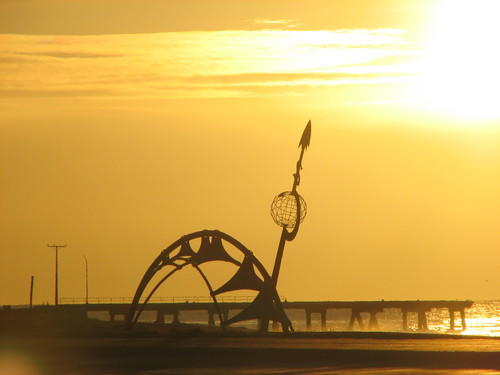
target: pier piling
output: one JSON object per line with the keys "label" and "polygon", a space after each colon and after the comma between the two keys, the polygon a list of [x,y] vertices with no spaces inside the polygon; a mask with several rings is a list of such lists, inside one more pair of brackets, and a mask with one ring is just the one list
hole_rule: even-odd
{"label": "pier piling", "polygon": [[[381,301],[287,301],[284,305],[285,309],[296,310],[301,310],[305,312],[306,330],[312,330],[312,314],[320,314],[321,330],[325,331],[329,329],[327,325],[327,314],[329,310],[342,309],[350,309],[351,313],[347,326],[347,330],[359,329],[380,330],[377,313],[382,313],[386,309],[400,309],[402,317],[402,330],[406,332],[409,328],[408,313],[415,313],[417,320],[417,330],[422,331],[429,330],[427,313],[435,309],[448,309],[450,330],[458,329],[455,317],[455,312],[460,312],[461,329],[466,330],[466,309],[472,306],[473,301]],[[181,303],[169,302],[167,303],[150,303],[144,306],[144,311],[154,311],[156,315],[156,323],[163,324],[167,322],[165,315],[173,315],[171,323],[176,324],[181,323],[179,316],[181,311],[196,310],[203,310],[208,312],[208,325],[212,327],[217,326],[215,315],[220,316],[213,303],[205,302],[199,302]],[[110,321],[114,322],[126,315],[130,308],[130,304],[124,303],[84,303],[80,304],[60,304],[59,309],[73,315],[86,317],[90,311],[108,312]],[[249,304],[245,302],[220,302],[218,306],[222,320],[227,322],[231,311],[241,311]],[[32,310],[49,310],[52,306],[34,306]],[[367,322],[363,322],[362,313],[370,315]]]}

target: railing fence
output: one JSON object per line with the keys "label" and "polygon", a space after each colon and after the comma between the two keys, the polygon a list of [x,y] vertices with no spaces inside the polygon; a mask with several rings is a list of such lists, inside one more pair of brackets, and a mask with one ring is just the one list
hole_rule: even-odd
{"label": "railing fence", "polygon": [[[58,299],[60,304],[84,304],[88,302],[90,304],[120,304],[131,303],[133,299],[132,297],[96,297],[82,298],[63,297]],[[169,297],[153,297],[148,301],[151,303],[205,303],[214,302],[210,296],[171,296]],[[255,296],[217,296],[217,302],[252,302]],[[140,302],[144,302],[145,298],[142,298]],[[283,302],[284,298],[279,297]]]}

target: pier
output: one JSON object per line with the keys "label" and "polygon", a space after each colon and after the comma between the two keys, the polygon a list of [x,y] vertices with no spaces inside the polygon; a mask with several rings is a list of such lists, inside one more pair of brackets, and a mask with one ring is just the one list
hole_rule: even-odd
{"label": "pier", "polygon": [[[427,313],[434,309],[447,309],[449,317],[449,327],[451,331],[456,329],[455,315],[460,315],[461,330],[466,330],[466,309],[472,307],[473,301],[383,301],[284,301],[282,303],[285,310],[301,310],[305,313],[306,327],[308,331],[312,329],[312,314],[320,314],[321,328],[322,332],[328,330],[327,323],[327,314],[328,310],[343,309],[350,309],[350,316],[345,329],[350,331],[355,329],[364,330],[379,330],[379,325],[377,314],[383,313],[385,309],[398,309],[401,313],[401,330],[408,331],[408,314],[414,314],[417,318],[419,331],[425,331],[429,329],[427,321]],[[215,304],[207,298],[199,297],[189,299],[182,297],[164,298],[159,302],[151,302],[145,305],[144,311],[155,312],[156,316],[155,322],[159,324],[166,323],[182,323],[179,317],[182,311],[207,311],[207,325],[214,327],[218,316]],[[81,303],[76,299],[62,299],[58,306],[34,306],[33,310],[50,312],[55,309],[60,312],[87,319],[89,312],[108,312],[110,321],[124,320],[130,309],[129,299],[109,299],[101,298],[98,303]],[[218,303],[219,309],[224,320],[233,314],[244,309],[251,301],[251,297],[238,297],[227,299]],[[366,322],[362,318],[362,313],[370,315]],[[170,316],[172,320],[166,321],[165,316]],[[5,307],[1,312],[6,313]]]}
{"label": "pier", "polygon": [[[350,309],[352,313],[346,330],[353,330],[357,324],[360,330],[375,330],[379,329],[377,317],[377,313],[381,313],[390,308],[400,310],[402,318],[402,331],[408,331],[408,314],[413,313],[417,314],[418,324],[418,330],[423,331],[428,330],[427,317],[426,313],[434,309],[448,309],[450,320],[450,330],[455,330],[455,312],[459,312],[461,319],[461,329],[466,330],[466,324],[465,309],[472,307],[473,301],[448,301],[442,300],[440,301],[350,301],[284,302],[285,309],[304,309],[306,313],[306,326],[309,331],[311,328],[311,314],[316,313],[321,314],[321,322],[322,330],[326,330],[326,316],[327,310],[336,309]],[[361,313],[370,313],[368,325],[363,322]]]}

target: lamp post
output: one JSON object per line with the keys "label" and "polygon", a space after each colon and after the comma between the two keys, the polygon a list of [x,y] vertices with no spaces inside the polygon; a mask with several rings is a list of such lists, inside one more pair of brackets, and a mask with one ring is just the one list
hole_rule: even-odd
{"label": "lamp post", "polygon": [[87,305],[89,303],[88,300],[89,295],[88,292],[88,263],[87,259],[85,255],[83,255],[83,256],[85,260],[85,264],[86,284],[86,295],[85,300]]}
{"label": "lamp post", "polygon": [[49,244],[46,246],[53,248],[55,248],[55,305],[58,306],[58,252],[59,248],[63,248],[67,246],[66,244],[64,245],[54,245],[56,244],[50,245]]}

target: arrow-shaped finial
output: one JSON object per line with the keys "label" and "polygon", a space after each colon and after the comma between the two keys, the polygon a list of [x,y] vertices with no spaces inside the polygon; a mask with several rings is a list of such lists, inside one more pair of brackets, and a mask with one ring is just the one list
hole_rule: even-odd
{"label": "arrow-shaped finial", "polygon": [[311,121],[309,120],[304,130],[298,147],[303,147],[301,148],[306,149],[308,148],[310,144],[311,134]]}
{"label": "arrow-shaped finial", "polygon": [[309,147],[310,143],[311,133],[311,120],[309,120],[303,132],[301,139],[299,143],[299,147],[301,147],[300,155],[296,165],[296,173],[292,176],[294,176],[294,183],[292,191],[296,192],[296,188],[300,183],[300,171],[302,168],[302,161],[305,150]]}

